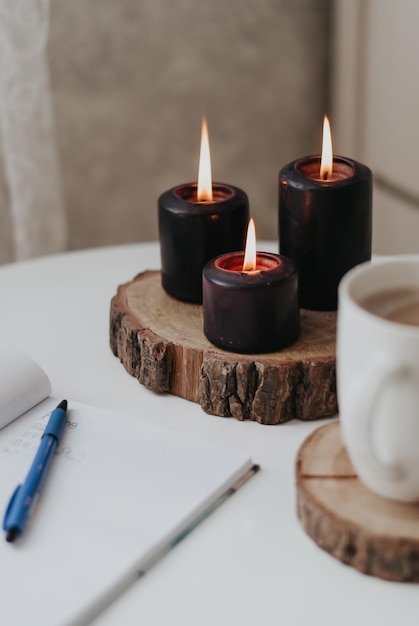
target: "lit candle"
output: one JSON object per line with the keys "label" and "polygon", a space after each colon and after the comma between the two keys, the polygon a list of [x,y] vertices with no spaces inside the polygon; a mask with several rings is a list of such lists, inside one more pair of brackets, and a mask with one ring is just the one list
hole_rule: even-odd
{"label": "lit candle", "polygon": [[219,255],[232,250],[243,249],[244,245],[249,214],[248,198],[245,192],[231,185],[212,183],[208,135],[205,119],[202,124],[198,183],[190,183],[177,186],[162,194],[158,201],[159,229],[162,285],[168,294],[182,301],[197,303],[202,303],[202,270],[207,261]]}
{"label": "lit candle", "polygon": [[222,255],[208,262],[203,271],[203,303],[204,333],[210,342],[217,346],[227,350],[243,353],[263,353],[275,351],[290,345],[298,338],[300,331],[300,322],[298,300],[298,277],[294,263],[286,258],[272,253],[256,252],[256,239],[251,219],[245,252],[235,252]]}
{"label": "lit candle", "polygon": [[323,143],[322,156],[309,156],[295,161],[282,168],[279,174],[279,229],[280,253],[295,261],[299,274],[299,294],[301,307],[316,310],[337,310],[337,287],[344,274],[354,266],[371,258],[372,214],[372,173],[367,166],[345,157],[333,156],[329,123],[326,116],[323,131]]}

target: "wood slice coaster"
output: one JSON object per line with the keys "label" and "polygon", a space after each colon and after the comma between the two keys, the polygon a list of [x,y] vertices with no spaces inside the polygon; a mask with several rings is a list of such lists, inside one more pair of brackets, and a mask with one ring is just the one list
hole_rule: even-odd
{"label": "wood slice coaster", "polygon": [[296,467],[297,491],[297,513],[306,533],[322,548],[344,563],[367,574],[394,581],[409,581],[419,582],[419,505],[395,502],[375,495],[360,482],[352,466],[342,442],[339,422],[333,422],[314,431],[303,444],[298,453]]}
{"label": "wood slice coaster", "polygon": [[149,389],[158,392],[167,392],[198,403],[207,413],[244,420],[249,419],[265,424],[277,424],[293,418],[308,420],[334,415],[337,411],[335,365],[336,312],[301,311],[301,338],[289,348],[269,354],[245,355],[225,351],[215,347],[204,337],[202,306],[184,303],[172,298],[162,289],[160,271],[147,271],[140,274],[132,281],[120,286],[111,303],[110,322],[110,342],[113,353],[120,359],[127,371]]}

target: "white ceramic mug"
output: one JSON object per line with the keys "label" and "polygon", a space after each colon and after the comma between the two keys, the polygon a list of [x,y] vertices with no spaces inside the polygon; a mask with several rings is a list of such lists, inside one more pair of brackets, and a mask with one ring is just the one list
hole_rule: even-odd
{"label": "white ceramic mug", "polygon": [[339,287],[337,350],[337,386],[339,409],[343,439],[353,465],[363,483],[379,495],[403,501],[419,501],[419,326],[391,321],[365,308],[365,299],[373,294],[397,288],[419,289],[419,255],[401,255],[358,266],[347,273],[342,280]]}

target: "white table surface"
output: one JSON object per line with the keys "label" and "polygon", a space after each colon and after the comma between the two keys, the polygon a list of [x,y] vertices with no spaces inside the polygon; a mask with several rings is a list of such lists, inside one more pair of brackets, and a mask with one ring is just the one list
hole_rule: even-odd
{"label": "white table surface", "polygon": [[[49,374],[54,394],[138,417],[164,427],[250,451],[253,460],[261,465],[261,471],[133,586],[93,621],[96,626],[135,625],[206,626],[218,624],[306,626],[310,624],[341,626],[401,625],[419,624],[419,586],[411,584],[391,583],[363,575],[339,562],[317,547],[304,533],[296,517],[294,467],[297,450],[309,433],[328,420],[305,423],[294,420],[283,425],[267,426],[206,415],[198,405],[166,394],[158,395],[147,390],[126,372],[109,348],[108,330],[109,306],[118,284],[126,282],[145,269],[157,269],[160,265],[158,244],[138,244],[67,253],[0,267],[1,335],[33,356]],[[274,244],[265,244],[258,249],[277,249]]]}

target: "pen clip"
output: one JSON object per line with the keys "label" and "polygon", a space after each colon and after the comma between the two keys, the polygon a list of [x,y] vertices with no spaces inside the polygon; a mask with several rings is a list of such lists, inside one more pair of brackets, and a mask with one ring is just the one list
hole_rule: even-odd
{"label": "pen clip", "polygon": [[9,517],[15,501],[22,486],[21,484],[16,487],[16,488],[11,497],[5,512],[3,520],[3,530],[7,531],[9,529],[8,522]]}

